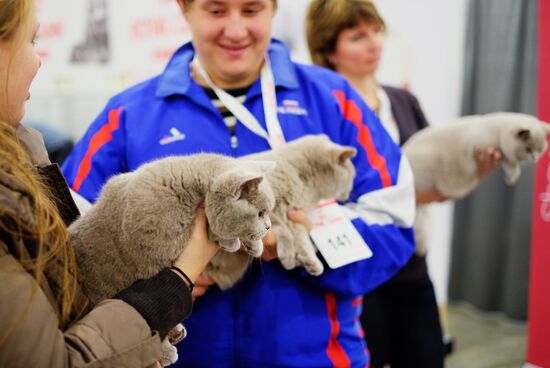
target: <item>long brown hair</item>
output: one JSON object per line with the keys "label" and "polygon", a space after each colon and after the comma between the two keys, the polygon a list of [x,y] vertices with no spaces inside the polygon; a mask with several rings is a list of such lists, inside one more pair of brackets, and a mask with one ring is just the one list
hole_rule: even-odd
{"label": "long brown hair", "polygon": [[[49,264],[53,261],[61,265],[61,280],[56,280],[59,286],[56,290],[54,309],[58,315],[61,328],[68,326],[78,313],[74,314],[75,299],[78,287],[76,258],[70,245],[67,230],[49,193],[38,174],[32,167],[28,154],[18,141],[14,127],[7,123],[0,121],[0,166],[3,174],[25,197],[31,208],[32,219],[24,218],[20,214],[4,206],[0,206],[0,231],[7,241],[15,247],[14,255],[22,265],[37,281],[30,300],[34,297],[37,288],[46,277]],[[31,27],[34,13],[34,0],[0,0],[0,40],[9,42],[12,56],[18,50]],[[33,251],[28,253],[19,247],[32,243]],[[0,77],[8,78],[11,58],[0,62],[7,62],[8,74]],[[0,338],[0,342],[9,335],[9,330],[15,327],[16,323]],[[25,314],[28,307],[20,314],[18,321]],[[79,310],[84,306],[78,305]],[[22,256],[31,253],[31,256]]]}
{"label": "long brown hair", "polygon": [[[47,273],[47,267],[53,263],[61,264],[62,274],[57,293],[54,308],[60,320],[60,326],[65,327],[69,325],[78,313],[74,311],[75,297],[78,289],[76,257],[70,244],[66,227],[58,212],[56,205],[49,196],[49,192],[34,169],[26,152],[17,139],[14,127],[4,122],[0,122],[0,166],[8,181],[23,194],[31,209],[32,217],[31,221],[9,208],[0,205],[0,231],[6,236],[10,236],[6,240],[12,243],[14,251],[13,255],[17,257],[21,264],[36,279],[36,286],[32,298],[36,291],[36,287],[42,283]],[[32,245],[32,252],[18,248]],[[80,304],[78,308],[84,307]]]}

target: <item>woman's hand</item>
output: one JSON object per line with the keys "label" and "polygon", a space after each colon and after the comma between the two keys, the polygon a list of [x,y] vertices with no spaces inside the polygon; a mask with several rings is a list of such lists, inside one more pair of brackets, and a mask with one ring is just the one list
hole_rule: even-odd
{"label": "woman's hand", "polygon": [[174,265],[183,270],[193,283],[195,283],[201,273],[206,266],[215,255],[219,249],[219,245],[208,238],[207,225],[207,220],[203,206],[201,205],[197,210],[192,229],[191,235],[189,240],[179,257],[175,260]]}
{"label": "woman's hand", "polygon": [[202,296],[207,292],[208,288],[214,284],[216,282],[212,279],[202,274],[196,279],[194,288],[193,289],[192,294],[193,302],[197,298]]}
{"label": "woman's hand", "polygon": [[442,194],[436,189],[432,189],[432,190],[424,192],[416,192],[416,203],[419,204],[425,204],[435,202],[441,202],[450,199]]}
{"label": "woman's hand", "polygon": [[479,180],[481,180],[494,170],[499,165],[502,160],[502,152],[494,147],[488,147],[484,153],[482,149],[476,148],[474,152],[474,158],[476,162],[477,166],[477,175]]}
{"label": "woman's hand", "polygon": [[[264,251],[261,258],[266,261],[270,261],[278,257],[277,250],[277,241],[276,236],[273,230],[269,229],[266,235],[262,240],[264,245]],[[288,219],[295,223],[303,225],[309,233],[313,226],[306,212],[302,209],[290,209],[287,213]]]}

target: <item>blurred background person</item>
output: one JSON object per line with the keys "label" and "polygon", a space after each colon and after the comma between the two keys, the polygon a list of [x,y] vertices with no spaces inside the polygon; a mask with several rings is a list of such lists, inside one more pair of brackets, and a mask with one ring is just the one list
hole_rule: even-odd
{"label": "blurred background person", "polygon": [[[402,145],[416,132],[428,125],[426,118],[416,97],[405,89],[381,85],[376,78],[376,72],[380,64],[385,34],[385,23],[373,2],[366,0],[313,0],[310,5],[306,18],[306,35],[312,61],[316,64],[332,69],[344,76],[359,93],[367,104],[378,116],[395,143]],[[407,264],[391,280],[364,296],[361,321],[368,347],[372,356],[371,368],[382,368],[386,362],[393,367],[442,367],[444,363],[444,345],[438,308],[432,282],[428,273],[426,255],[425,220],[419,216],[426,216],[421,212],[415,223],[416,251]],[[500,158],[500,153],[489,150],[487,154],[477,156],[479,177],[484,176],[496,167]],[[434,189],[424,193],[416,193],[417,204],[424,204],[447,199]]]}

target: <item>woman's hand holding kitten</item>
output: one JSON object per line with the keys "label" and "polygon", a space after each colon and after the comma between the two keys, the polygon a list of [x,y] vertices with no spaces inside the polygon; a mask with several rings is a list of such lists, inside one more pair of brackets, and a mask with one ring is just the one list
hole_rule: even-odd
{"label": "woman's hand holding kitten", "polygon": [[495,169],[496,169],[502,160],[502,152],[494,147],[488,147],[485,153],[480,148],[476,148],[474,154],[474,158],[476,162],[477,168],[477,177],[481,180],[485,177]]}
{"label": "woman's hand holding kitten", "polygon": [[[174,265],[184,271],[194,284],[198,280],[201,273],[206,266],[219,250],[219,246],[216,242],[212,241],[208,238],[207,227],[207,221],[203,204],[197,208],[190,238],[179,257],[175,260]],[[202,284],[195,293],[193,289],[194,296],[200,296],[207,290],[204,290],[201,295]],[[204,284],[205,280],[200,281]],[[187,284],[187,281],[182,278]]]}
{"label": "woman's hand holding kitten", "polygon": [[[476,162],[477,168],[476,172],[479,180],[483,179],[495,169],[496,169],[502,160],[502,152],[494,147],[488,147],[485,152],[479,148],[476,149],[474,153],[474,158]],[[430,191],[420,192],[416,192],[416,201],[418,205],[436,202],[440,202],[450,199],[434,189]]]}

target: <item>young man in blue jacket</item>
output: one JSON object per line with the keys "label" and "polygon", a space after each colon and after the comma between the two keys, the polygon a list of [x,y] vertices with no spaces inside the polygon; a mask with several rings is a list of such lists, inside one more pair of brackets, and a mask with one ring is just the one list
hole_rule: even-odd
{"label": "young man in blue jacket", "polygon": [[112,98],[78,144],[64,165],[64,172],[72,188],[91,201],[95,200],[103,184],[113,175],[135,169],[143,163],[170,155],[186,155],[201,152],[215,152],[236,157],[265,150],[309,134],[326,134],[336,143],[355,146],[359,152],[353,160],[357,173],[349,203],[343,204],[345,213],[373,253],[372,257],[333,269],[327,267],[320,277],[308,275],[304,269],[285,270],[277,260],[254,262],[242,280],[235,287],[223,292],[214,287],[197,300],[192,317],[186,321],[188,338],[178,346],[181,366],[189,367],[366,367],[369,360],[359,321],[362,295],[389,279],[410,257],[414,249],[412,226],[414,211],[414,193],[412,175],[408,163],[373,113],[344,79],[326,69],[292,63],[286,46],[271,38],[271,23],[277,0],[177,0],[192,31],[192,42],[184,45],[176,52],[162,74],[131,88]]}

